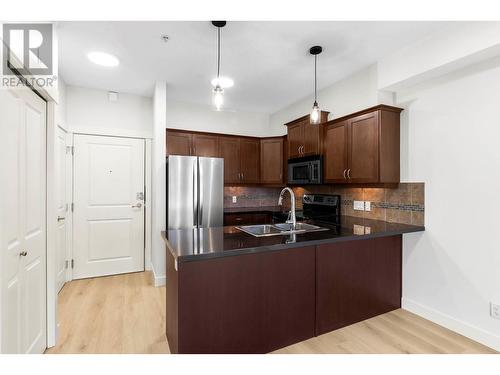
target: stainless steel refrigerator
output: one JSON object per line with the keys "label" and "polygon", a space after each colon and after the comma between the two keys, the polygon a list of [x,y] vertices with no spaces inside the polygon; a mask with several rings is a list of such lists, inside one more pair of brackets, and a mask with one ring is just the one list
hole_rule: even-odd
{"label": "stainless steel refrigerator", "polygon": [[168,156],[166,161],[167,165],[167,229],[211,227],[223,226],[223,200],[224,178],[224,164],[222,158],[195,157],[189,156]]}

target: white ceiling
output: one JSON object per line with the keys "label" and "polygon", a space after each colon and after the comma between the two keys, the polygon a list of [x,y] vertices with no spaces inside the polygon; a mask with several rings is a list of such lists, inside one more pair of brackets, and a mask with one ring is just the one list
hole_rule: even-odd
{"label": "white ceiling", "polygon": [[[229,22],[222,31],[221,74],[234,78],[235,86],[226,90],[225,105],[227,109],[271,113],[313,93],[313,59],[308,52],[309,46],[323,45],[323,52],[318,59],[318,88],[325,87],[375,62],[383,56],[450,24],[449,22],[300,22],[279,21],[275,22],[245,21]],[[197,22],[161,21],[147,22],[79,22],[59,22],[59,69],[64,80],[71,85],[151,96],[155,81],[164,80],[168,84],[168,99],[203,104],[211,104],[211,80],[216,72],[216,30],[209,21]],[[112,53],[121,60],[118,68],[107,68],[94,65],[86,57],[86,53],[94,50]],[[160,37],[163,33],[171,36],[167,44]]]}

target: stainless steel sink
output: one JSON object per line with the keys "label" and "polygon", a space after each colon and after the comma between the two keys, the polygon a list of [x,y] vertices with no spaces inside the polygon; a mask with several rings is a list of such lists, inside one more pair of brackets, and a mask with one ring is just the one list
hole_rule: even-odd
{"label": "stainless steel sink", "polygon": [[292,224],[284,223],[280,224],[276,224],[270,225],[268,224],[260,225],[238,226],[237,229],[252,235],[256,237],[271,236],[279,235],[300,234],[308,232],[317,231],[323,231],[329,229],[313,225],[304,223],[297,223],[294,230]]}
{"label": "stainless steel sink", "polygon": [[236,228],[238,229],[245,232],[257,237],[264,236],[279,235],[281,234],[281,230],[271,225],[251,225],[247,226],[240,226]]}
{"label": "stainless steel sink", "polygon": [[[294,231],[312,231],[321,229],[325,230],[328,228],[321,228],[321,227],[305,223],[300,223],[300,222],[295,225],[295,227]],[[280,224],[274,224],[275,227],[283,231],[292,231],[293,229],[293,225],[289,223],[284,223]]]}

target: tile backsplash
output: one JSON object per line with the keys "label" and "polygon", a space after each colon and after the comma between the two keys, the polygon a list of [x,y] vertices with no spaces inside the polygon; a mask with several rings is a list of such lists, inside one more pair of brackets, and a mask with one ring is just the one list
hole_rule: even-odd
{"label": "tile backsplash", "polygon": [[[408,224],[424,225],[424,209],[425,187],[424,183],[401,183],[392,188],[339,187],[334,185],[310,185],[306,187],[293,187],[297,200],[297,209],[302,209],[302,196],[307,193],[330,194],[340,194],[342,201],[341,211],[343,215]],[[224,207],[253,207],[276,206],[281,188],[253,187],[245,187],[236,186],[224,188]],[[353,200],[371,201],[371,211],[353,211]],[[289,207],[289,197],[287,193],[284,203],[285,207]],[[237,196],[237,203],[232,203],[232,196]]]}
{"label": "tile backsplash", "polygon": [[[276,206],[282,188],[258,187],[224,186],[224,207],[253,207]],[[232,203],[232,197],[236,195],[237,201],[236,203]]]}
{"label": "tile backsplash", "polygon": [[[359,217],[363,217],[369,219],[380,220],[407,224],[424,225],[425,197],[425,183],[401,183],[393,188],[375,188],[353,187],[338,187],[334,185],[307,186],[306,188],[299,187],[293,188],[298,202],[298,207],[302,206],[302,196],[306,193],[339,194],[342,200],[342,204],[341,211],[343,215]],[[366,201],[371,202],[371,211],[358,211],[353,209],[353,200]]]}

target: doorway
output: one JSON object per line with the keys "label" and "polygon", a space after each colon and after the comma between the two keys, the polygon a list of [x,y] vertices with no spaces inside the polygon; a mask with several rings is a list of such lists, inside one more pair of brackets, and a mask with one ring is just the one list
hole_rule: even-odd
{"label": "doorway", "polygon": [[75,134],[74,139],[74,149],[73,164],[74,168],[73,189],[74,204],[73,221],[73,279],[77,279],[144,271],[145,261],[145,145],[145,139]]}

